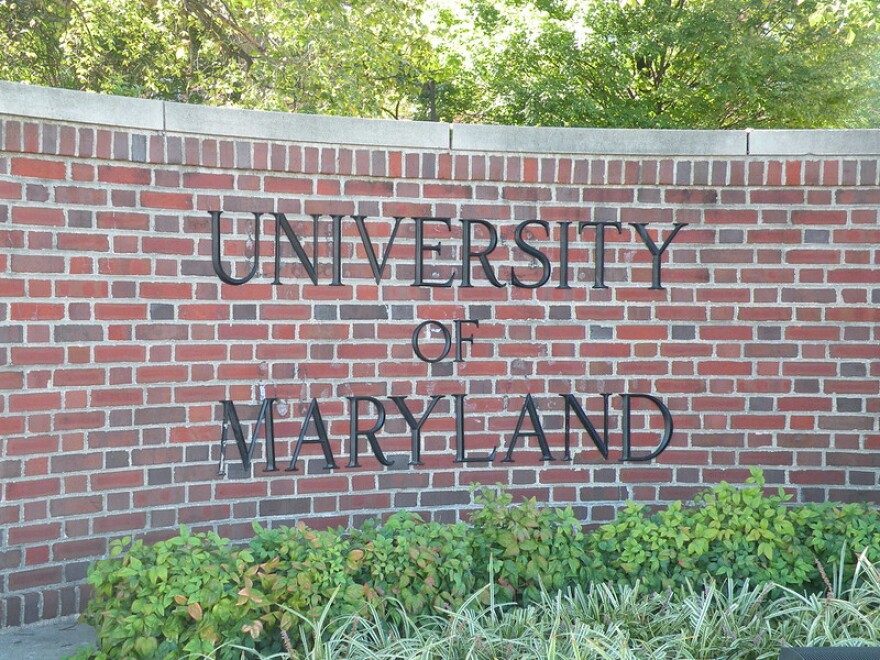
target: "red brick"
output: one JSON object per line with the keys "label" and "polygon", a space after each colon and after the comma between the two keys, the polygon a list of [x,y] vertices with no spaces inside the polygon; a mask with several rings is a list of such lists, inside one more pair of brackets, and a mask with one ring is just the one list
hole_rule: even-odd
{"label": "red brick", "polygon": [[20,372],[5,371],[7,372],[0,372],[0,390],[13,390],[22,389],[24,382],[24,374]]}
{"label": "red brick", "polygon": [[95,533],[102,534],[133,530],[140,531],[147,528],[146,514],[142,513],[127,513],[115,515],[96,517],[93,521],[93,528]]}
{"label": "red brick", "polygon": [[94,473],[89,477],[92,490],[102,490],[125,489],[140,487],[144,485],[144,474],[142,470],[127,470],[125,471],[118,471]]}
{"label": "red brick", "polygon": [[[97,428],[102,428],[105,424],[105,413],[102,411],[80,411],[76,412],[58,413],[55,417],[54,430],[83,430]],[[96,384],[103,384],[103,378]]]}
{"label": "red brick", "polygon": [[22,196],[22,187],[19,183],[4,181],[0,181],[0,199],[13,200],[20,200]]}
{"label": "red brick", "polygon": [[208,521],[224,520],[230,518],[230,507],[226,504],[215,504],[217,505],[188,506],[180,509],[179,513],[180,523],[185,524],[202,523]]}
{"label": "red brick", "polygon": [[472,187],[468,185],[436,184],[425,184],[423,187],[423,195],[427,198],[465,199],[469,199],[473,196]]}
{"label": "red brick", "polygon": [[108,281],[80,280],[58,280],[55,284],[55,292],[58,297],[67,298],[87,298],[91,299],[102,298],[107,298],[109,291]]}
{"label": "red brick", "polygon": [[11,591],[18,591],[31,590],[41,586],[57,584],[62,581],[62,568],[59,566],[53,566],[36,569],[12,573],[7,581]]}
{"label": "red brick", "polygon": [[99,272],[103,275],[142,276],[149,275],[152,270],[152,262],[147,258],[103,258],[98,260]]}
{"label": "red brick", "polygon": [[130,345],[97,345],[94,350],[96,363],[121,363],[144,362],[146,359],[146,350],[144,346]]}
{"label": "red brick", "polygon": [[55,561],[67,561],[75,559],[101,557],[106,553],[107,545],[106,539],[102,538],[92,538],[90,539],[82,539],[54,544],[52,548],[52,556]]}
{"label": "red brick", "polygon": [[360,196],[393,197],[393,184],[390,182],[376,181],[351,180],[346,182],[345,187],[345,196]]}
{"label": "red brick", "polygon": [[[543,186],[507,186],[502,189],[502,198],[506,200],[517,201],[547,201],[551,199],[551,190]],[[611,199],[617,191],[606,191],[605,194],[610,199],[597,200],[599,199],[591,199],[591,201],[628,201]],[[585,196],[588,191],[584,191]],[[631,192],[628,198],[631,198]]]}
{"label": "red brick", "polygon": [[98,180],[102,182],[120,184],[127,184],[145,186],[150,185],[152,178],[151,170],[147,168],[143,168],[116,166],[98,166]]}
{"label": "red brick", "polygon": [[13,223],[29,225],[54,226],[62,226],[65,224],[64,209],[26,206],[27,207],[14,207],[12,210],[12,219]]}
{"label": "red brick", "polygon": [[19,545],[28,545],[55,540],[61,535],[61,524],[57,522],[44,522],[36,525],[21,526],[10,528],[8,535],[8,541],[10,546]]}
{"label": "red brick", "polygon": [[17,394],[9,395],[9,410],[12,412],[28,412],[50,410],[58,410],[61,406],[61,395],[57,392],[37,392],[39,393]]}
{"label": "red brick", "polygon": [[97,225],[99,228],[112,229],[121,229],[144,230],[148,229],[149,225],[149,216],[146,214],[133,212],[111,211],[100,211],[96,213]]}
{"label": "red brick", "polygon": [[113,389],[98,389],[92,390],[91,402],[93,406],[102,407],[143,405],[143,390],[135,388],[115,388]]}
{"label": "red brick", "polygon": [[11,159],[11,172],[13,176],[19,176],[33,178],[63,180],[66,176],[66,164],[62,161],[57,161],[37,159],[21,157],[16,157]]}
{"label": "red brick", "polygon": [[272,193],[281,193],[298,195],[303,194],[312,194],[313,190],[313,180],[304,178],[266,176],[264,183],[264,191]]}
{"label": "red brick", "polygon": [[140,194],[140,204],[145,208],[175,210],[189,210],[193,208],[192,201],[192,195],[188,193],[174,193],[164,192],[142,191]]}
{"label": "red brick", "polygon": [[846,211],[835,211],[820,209],[816,210],[804,209],[794,210],[791,212],[792,224],[819,225],[824,226],[845,224],[847,216]]}
{"label": "red brick", "polygon": [[791,205],[794,204],[803,204],[804,200],[804,191],[797,189],[759,189],[755,190],[751,190],[749,198],[752,204]]}
{"label": "red brick", "polygon": [[81,187],[82,186],[61,186],[55,188],[55,199],[57,203],[64,204],[82,205],[93,206],[102,206],[106,203],[107,195],[107,191],[102,189]]}
{"label": "red brick", "polygon": [[758,219],[758,215],[757,211],[744,209],[707,209],[704,215],[704,219],[707,224],[757,224]]}
{"label": "red brick", "polygon": [[137,369],[137,382],[140,384],[153,383],[176,383],[188,381],[188,368],[184,365],[141,367]]}
{"label": "red brick", "polygon": [[39,256],[35,254],[12,255],[12,271],[18,273],[63,273],[65,269],[64,258],[56,256]]}
{"label": "red brick", "polygon": [[141,320],[146,318],[147,308],[146,304],[136,303],[97,303],[94,307],[94,318],[97,320]]}
{"label": "red brick", "polygon": [[786,254],[786,260],[788,263],[801,264],[836,264],[840,263],[841,253],[837,250],[827,250],[805,249],[803,250],[789,250]]}
{"label": "red brick", "polygon": [[142,252],[145,254],[158,254],[181,255],[187,256],[193,254],[194,243],[191,239],[181,238],[172,238],[168,237],[156,238],[145,237],[142,241]]}
{"label": "red brick", "polygon": [[166,299],[189,300],[193,297],[193,292],[192,285],[178,282],[145,282],[140,285],[140,297],[148,299]]}
{"label": "red brick", "polygon": [[45,321],[50,320],[59,320],[65,318],[65,309],[62,304],[40,303],[13,303],[11,306],[11,318],[14,320],[41,320]]}
{"label": "red brick", "polygon": [[70,234],[60,233],[57,237],[57,247],[62,250],[87,251],[98,251],[105,252],[109,250],[109,238],[104,234],[88,234],[82,233]]}
{"label": "red brick", "polygon": [[6,499],[10,500],[43,498],[60,494],[60,479],[56,478],[45,478],[43,479],[15,481],[6,485],[5,494]]}

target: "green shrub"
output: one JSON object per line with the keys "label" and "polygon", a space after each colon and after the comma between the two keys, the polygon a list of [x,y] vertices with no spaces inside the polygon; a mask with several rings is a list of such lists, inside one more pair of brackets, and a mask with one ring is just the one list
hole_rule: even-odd
{"label": "green shrub", "polygon": [[174,658],[203,654],[223,660],[241,657],[241,648],[261,653],[283,653],[281,629],[302,647],[320,616],[328,621],[318,636],[335,634],[333,627],[368,616],[397,628],[482,603],[534,603],[573,585],[603,584],[632,585],[657,593],[684,593],[713,580],[739,588],[747,584],[772,584],[801,593],[839,593],[852,577],[859,554],[874,562],[880,560],[880,514],[864,505],[789,505],[785,493],[765,494],[762,474],[756,470],[745,488],[722,484],[700,494],[691,507],[676,502],[652,514],[643,506],[629,504],[613,522],[586,534],[571,509],[540,508],[533,498],[513,507],[511,495],[499,489],[479,489],[470,525],[426,522],[413,513],[396,513],[383,525],[372,521],[355,530],[313,531],[304,526],[266,529],[254,524],[254,536],[247,546],[236,550],[215,534],[192,534],[183,527],[179,536],[149,546],[126,539],[112,543],[110,558],[95,563],[88,576],[94,590],[84,618],[97,629],[100,648],[96,658]]}
{"label": "green shrub", "polygon": [[[824,503],[805,506],[804,523],[797,529],[796,538],[807,546],[816,558],[823,571],[827,569],[830,574],[833,567],[837,574],[837,589],[851,580],[857,564],[857,558],[862,555],[871,562],[876,563],[880,560],[880,511],[860,503],[840,504]],[[815,579],[811,584],[818,587]]]}
{"label": "green shrub", "polygon": [[790,498],[780,489],[777,495],[764,495],[761,470],[753,470],[747,486],[739,489],[723,483],[697,496],[692,507],[676,502],[651,515],[643,505],[629,504],[612,523],[605,525],[586,537],[587,553],[591,556],[590,573],[592,581],[621,581],[632,584],[637,580],[649,588],[681,588],[687,583],[703,582],[709,577],[719,580],[731,579],[735,584],[770,582],[803,590],[826,590],[827,585],[821,571],[839,565],[842,557],[844,577],[851,576],[859,552],[869,548],[868,559],[874,560],[880,547],[880,515],[862,505],[785,505]]}
{"label": "green shrub", "polygon": [[511,506],[512,496],[507,492],[483,488],[477,492],[476,501],[482,507],[471,516],[474,539],[474,570],[481,585],[493,582],[501,587],[511,600],[519,602],[537,599],[542,590],[556,590],[582,581],[585,576],[585,550],[583,528],[570,507],[563,509],[538,507],[534,498],[527,500],[516,506]]}
{"label": "green shrub", "polygon": [[[245,590],[240,593],[256,615],[246,631],[253,637],[259,638],[263,650],[282,651],[281,640],[276,633],[278,626],[285,630],[296,629],[302,622],[292,612],[299,613],[307,618],[317,618],[325,610],[333,618],[366,612],[368,588],[359,579],[364,554],[363,550],[355,546],[343,530],[316,531],[303,526],[266,529],[254,523],[255,534],[249,545],[254,561],[258,563],[245,578]],[[264,628],[273,634],[262,635]]]}
{"label": "green shrub", "polygon": [[[353,534],[353,541],[363,552],[362,572],[358,576],[368,587],[375,596],[372,602],[376,610],[399,622],[400,615],[424,615],[458,608],[474,590],[476,583],[473,567],[471,532],[464,523],[447,525],[435,522],[426,522],[415,513],[397,513],[381,526],[369,522]],[[403,609],[388,606],[390,599],[398,601]]]}
{"label": "green shrub", "polygon": [[247,620],[247,611],[237,606],[239,580],[250,557],[245,553],[231,553],[227,541],[214,534],[192,534],[182,527],[180,535],[148,547],[137,540],[123,553],[131,538],[111,543],[110,558],[96,562],[88,575],[94,590],[84,617],[96,629],[101,651],[97,658],[148,658],[180,657],[192,653],[208,653],[229,635],[230,631],[239,631]]}

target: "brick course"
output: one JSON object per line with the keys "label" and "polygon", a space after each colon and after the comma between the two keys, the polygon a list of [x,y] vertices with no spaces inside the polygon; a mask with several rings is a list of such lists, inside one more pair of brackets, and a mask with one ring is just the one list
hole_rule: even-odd
{"label": "brick course", "polygon": [[[880,461],[880,263],[876,156],[596,156],[363,147],[237,139],[0,116],[0,563],[1,627],[72,613],[84,604],[82,562],[102,556],[109,540],[132,533],[154,539],[173,534],[179,523],[241,537],[251,517],[268,524],[346,525],[405,507],[445,521],[460,517],[473,507],[468,484],[503,482],[519,495],[575,507],[585,523],[606,521],[626,498],[651,503],[686,497],[721,480],[742,482],[753,465],[801,501],[880,501],[877,478]],[[532,394],[554,456],[562,457],[563,394],[574,393],[599,424],[603,393],[653,392],[671,409],[677,429],[670,448],[651,463],[620,463],[620,397],[611,396],[610,455],[606,462],[583,431],[574,435],[573,462],[543,462],[535,437],[519,440],[513,463],[502,462],[526,394]],[[248,433],[262,397],[276,397],[275,427],[279,472],[265,473],[262,437],[250,474],[239,465],[233,441],[227,446],[227,476],[217,475],[222,398],[235,400]],[[545,287],[492,287],[476,257],[470,263],[473,288],[460,287],[462,220],[489,220],[499,236],[489,260],[499,281],[538,282],[543,265],[516,247],[514,229],[523,220],[544,220],[523,232],[553,265]],[[415,326],[426,320],[479,319],[463,362],[424,363],[415,357],[409,340]],[[361,438],[360,468],[348,468],[349,396],[380,397],[389,416],[378,440],[393,465],[382,467]],[[332,215],[366,215],[368,234],[380,264],[397,218],[403,217],[380,284],[376,282],[353,219],[342,220],[342,286],[331,286]],[[320,214],[316,286],[285,244],[275,287],[272,212],[285,213],[312,258],[311,214]],[[243,286],[222,285],[211,269],[210,215],[223,210],[224,263],[242,277],[256,248],[253,212],[262,212],[259,275]],[[339,469],[327,473],[319,446],[305,444],[295,472],[284,472],[311,397],[318,398]],[[452,218],[451,230],[440,223],[425,224],[425,245],[443,241],[440,254],[425,253],[425,279],[441,282],[457,272],[452,288],[413,287],[414,217]],[[403,396],[418,420],[430,395],[443,395],[422,430],[422,466],[408,466],[411,433],[388,396]],[[467,393],[467,454],[481,455],[498,446],[495,463],[455,464],[454,394]],[[652,289],[651,253],[629,223],[643,222],[659,247],[677,222],[687,223],[662,255],[663,290]],[[659,415],[634,400],[634,448],[646,452],[656,445]],[[595,227],[576,232],[578,222],[624,223],[605,230],[605,289],[595,288]],[[561,227],[569,231],[569,288],[558,288]],[[473,250],[487,247],[486,227],[473,223]],[[362,402],[361,429],[373,424],[376,411]],[[426,331],[424,351],[432,356],[443,346]]]}

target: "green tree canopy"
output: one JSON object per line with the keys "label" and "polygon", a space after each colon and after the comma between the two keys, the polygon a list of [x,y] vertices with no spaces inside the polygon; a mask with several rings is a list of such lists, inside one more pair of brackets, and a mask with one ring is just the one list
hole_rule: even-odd
{"label": "green tree canopy", "polygon": [[443,28],[451,32],[440,52],[462,67],[446,105],[447,117],[462,116],[493,123],[581,126],[721,128],[878,125],[878,5],[872,0],[825,2],[810,0],[618,0],[581,3],[556,0],[468,0],[457,9],[447,9]]}
{"label": "green tree canopy", "polygon": [[410,100],[417,97],[429,71],[432,54],[418,6],[408,0],[203,0],[0,0],[0,48],[13,55],[0,61],[0,77],[47,85],[188,102],[319,113],[373,116],[411,114]]}
{"label": "green tree canopy", "polygon": [[534,125],[707,128],[880,126],[880,2],[869,0],[348,0],[0,0],[0,46],[8,55],[0,61],[0,78],[48,85],[189,102],[332,114],[403,117]]}

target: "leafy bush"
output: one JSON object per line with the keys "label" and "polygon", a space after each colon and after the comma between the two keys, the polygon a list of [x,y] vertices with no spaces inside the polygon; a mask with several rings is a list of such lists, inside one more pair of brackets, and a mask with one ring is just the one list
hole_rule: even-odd
{"label": "leafy bush", "polygon": [[359,579],[365,551],[354,545],[349,537],[340,530],[315,531],[303,526],[266,529],[254,523],[255,535],[249,545],[249,551],[257,565],[250,568],[244,579],[244,589],[238,592],[241,597],[238,604],[247,606],[252,618],[245,630],[252,638],[260,640],[262,650],[282,651],[281,641],[277,634],[262,635],[263,630],[290,630],[297,627],[300,621],[294,613],[299,613],[307,618],[316,618],[325,612],[333,618],[365,612],[368,587]]}
{"label": "leafy bush", "polygon": [[392,600],[397,600],[406,615],[429,614],[441,610],[456,609],[473,591],[476,584],[472,551],[471,532],[463,522],[451,525],[423,521],[418,515],[410,513],[397,513],[379,528],[373,521],[353,533],[353,542],[361,548],[362,556],[366,558],[362,565],[363,570],[358,576],[375,596],[371,601],[376,609],[396,621],[401,620],[401,610],[391,605]]}
{"label": "leafy bush", "polygon": [[570,509],[540,508],[533,498],[513,507],[511,494],[493,489],[480,489],[475,500],[482,507],[471,516],[471,525],[427,522],[411,512],[392,515],[384,525],[372,521],[355,530],[313,531],[304,526],[265,529],[255,524],[255,535],[247,546],[237,550],[215,534],[193,534],[182,527],[180,535],[149,547],[127,538],[112,544],[110,558],[95,563],[88,578],[95,589],[84,618],[97,629],[100,649],[95,658],[171,658],[202,654],[223,659],[240,658],[243,649],[261,653],[284,652],[280,631],[287,631],[301,649],[307,646],[310,634],[316,644],[346,622],[374,619],[398,631],[420,621],[482,604],[536,603],[573,585],[606,584],[629,585],[657,593],[688,594],[695,586],[716,580],[738,590],[748,584],[772,584],[795,593],[838,593],[853,576],[858,555],[875,562],[880,558],[880,516],[876,510],[857,504],[787,505],[787,494],[765,495],[762,475],[756,470],[744,489],[722,484],[697,496],[694,506],[676,502],[654,513],[639,505],[628,505],[613,522],[586,533]]}
{"label": "leafy bush", "polygon": [[148,546],[137,540],[123,553],[131,538],[112,543],[109,559],[99,561],[90,569],[89,580],[94,588],[85,616],[87,621],[96,628],[101,650],[97,658],[129,658],[178,657],[193,653],[208,653],[233,631],[239,632],[246,623],[243,610],[237,607],[236,591],[241,577],[247,570],[248,555],[238,556],[230,550],[228,542],[215,534],[194,535],[183,527],[179,536]]}
{"label": "leafy bush", "polygon": [[791,498],[780,489],[777,495],[765,495],[763,474],[754,469],[746,487],[736,488],[724,483],[698,495],[692,507],[675,502],[654,514],[649,514],[643,505],[629,504],[612,523],[605,525],[586,537],[587,554],[592,558],[590,573],[592,581],[622,581],[632,584],[637,580],[649,588],[680,588],[689,583],[703,582],[709,577],[720,580],[729,579],[738,584],[771,582],[804,590],[825,590],[827,577],[823,572],[842,562],[845,576],[851,576],[859,552],[869,549],[869,560],[880,550],[880,518],[877,511],[862,505],[784,505]]}
{"label": "leafy bush", "polygon": [[477,493],[476,502],[482,507],[471,516],[474,540],[474,567],[480,584],[496,583],[504,590],[497,594],[519,602],[537,599],[543,589],[556,590],[582,581],[585,576],[585,550],[583,528],[570,507],[563,509],[539,508],[534,498],[526,500],[517,506],[511,506],[512,496],[507,492],[483,489]]}

